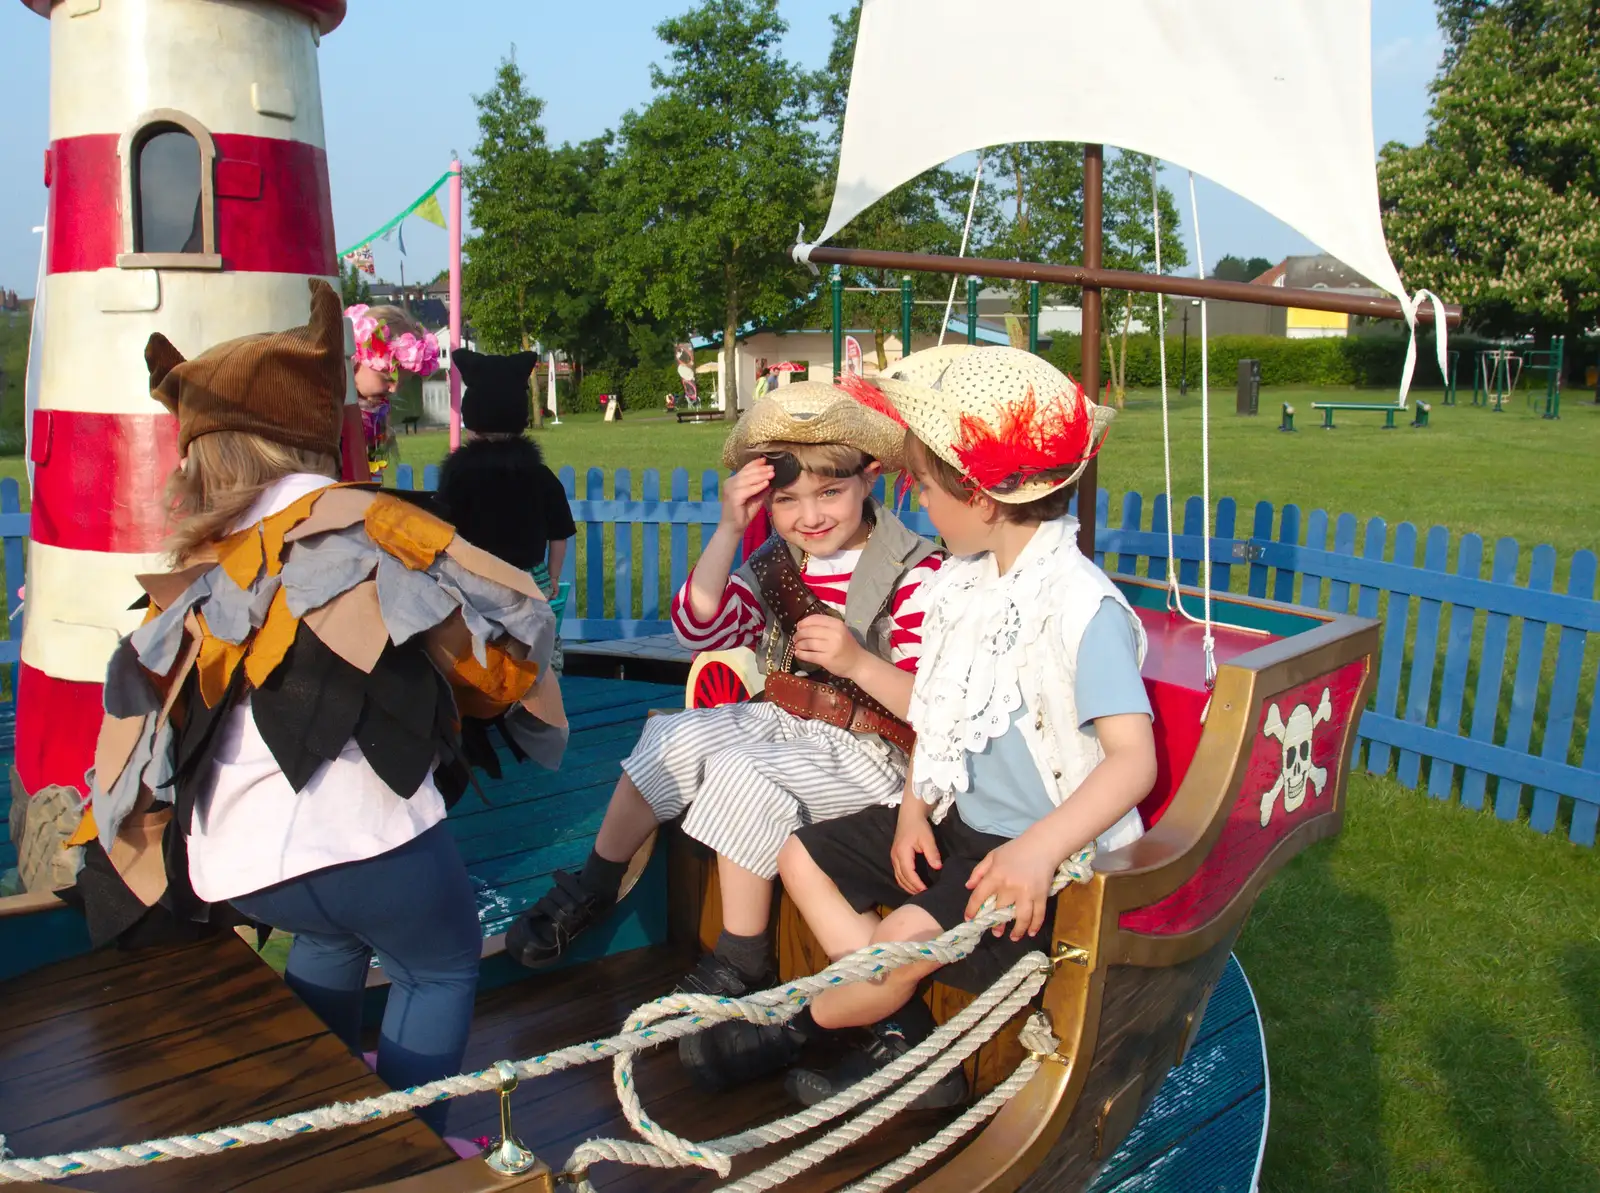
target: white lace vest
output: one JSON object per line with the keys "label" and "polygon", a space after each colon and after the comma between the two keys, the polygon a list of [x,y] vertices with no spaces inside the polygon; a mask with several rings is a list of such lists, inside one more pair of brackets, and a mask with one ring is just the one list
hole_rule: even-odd
{"label": "white lace vest", "polygon": [[[949,559],[936,578],[924,627],[924,649],[911,698],[909,719],[918,733],[913,765],[915,793],[937,806],[941,819],[957,792],[969,790],[968,754],[982,751],[989,741],[1008,733],[1023,702],[1034,714],[1019,725],[1045,787],[1058,806],[1073,793],[1105,755],[1094,733],[1080,729],[1075,694],[1078,648],[1085,629],[1108,596],[1123,608],[1133,626],[1142,665],[1147,645],[1143,629],[1125,598],[1104,572],[1077,550],[1077,520],[1065,518],[1042,524],[1008,573],[999,576],[992,554]],[[1101,848],[1118,848],[1141,835],[1136,810],[1100,837]]]}

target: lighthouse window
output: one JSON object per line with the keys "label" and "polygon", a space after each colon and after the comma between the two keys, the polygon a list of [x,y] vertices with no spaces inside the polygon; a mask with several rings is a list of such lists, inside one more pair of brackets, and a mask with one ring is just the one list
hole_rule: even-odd
{"label": "lighthouse window", "polygon": [[123,269],[221,270],[224,264],[217,250],[214,174],[218,160],[214,140],[204,126],[187,114],[175,109],[157,109],[144,113],[120,138],[118,149],[123,181],[122,226],[123,251],[117,255],[117,265]]}
{"label": "lighthouse window", "polygon": [[200,146],[193,136],[180,128],[157,129],[143,139],[137,151],[136,182],[135,253],[205,253],[202,207],[203,195]]}

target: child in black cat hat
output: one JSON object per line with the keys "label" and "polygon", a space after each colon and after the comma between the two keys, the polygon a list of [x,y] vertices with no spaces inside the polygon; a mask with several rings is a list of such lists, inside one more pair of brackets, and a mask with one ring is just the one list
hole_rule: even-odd
{"label": "child in black cat hat", "polygon": [[[441,517],[453,524],[466,540],[530,574],[548,598],[555,599],[562,567],[576,529],[565,491],[555,474],[545,465],[540,448],[524,434],[530,422],[530,378],[539,360],[535,352],[494,356],[458,348],[451,358],[466,387],[461,406],[462,425],[470,437],[442,463],[434,507]],[[559,644],[552,659],[552,669],[560,670]]]}

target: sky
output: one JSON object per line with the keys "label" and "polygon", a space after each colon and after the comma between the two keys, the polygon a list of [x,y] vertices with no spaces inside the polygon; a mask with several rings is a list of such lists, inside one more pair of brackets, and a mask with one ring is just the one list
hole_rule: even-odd
{"label": "sky", "polygon": [[[622,113],[650,99],[649,66],[662,56],[653,28],[659,21],[688,7],[690,0],[610,0],[576,4],[546,0],[459,0],[446,7],[423,0],[351,0],[347,21],[321,43],[320,59],[336,236],[341,249],[381,226],[447,168],[453,150],[468,158],[478,136],[472,95],[489,89],[499,61],[513,51],[534,92],[546,100],[545,125],[551,143],[585,140],[615,127]],[[0,275],[0,285],[28,297],[34,290],[47,194],[42,183],[42,160],[48,141],[48,23],[15,0],[0,0],[0,76],[7,80],[7,99],[0,128]],[[1426,129],[1427,91],[1442,50],[1431,0],[1373,0],[1374,140],[1418,143]],[[1207,256],[1281,257],[1316,250],[1304,238],[1245,201],[1202,180],[1198,194]],[[387,280],[430,278],[446,265],[446,233],[413,218],[405,223],[406,257],[393,242],[374,246],[379,276]],[[843,0],[779,0],[790,27],[784,51],[808,70],[822,66],[832,37],[827,13],[848,7]],[[1165,181],[1182,195],[1183,176],[1173,172]]]}

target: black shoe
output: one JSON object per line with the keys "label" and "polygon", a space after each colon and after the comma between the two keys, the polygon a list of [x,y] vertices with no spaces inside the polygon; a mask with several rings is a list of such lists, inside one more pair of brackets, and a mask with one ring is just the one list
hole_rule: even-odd
{"label": "black shoe", "polygon": [[721,1023],[679,1041],[680,1060],[696,1085],[707,1092],[722,1092],[763,1077],[771,1076],[791,1067],[799,1058],[803,1045],[803,1036],[787,1025],[759,1026],[740,1019]]}
{"label": "black shoe", "polygon": [[742,997],[774,987],[778,981],[776,972],[770,968],[755,978],[746,977],[737,967],[712,951],[702,955],[692,970],[681,979],[674,992],[720,996]]}
{"label": "black shoe", "polygon": [[[805,1106],[813,1106],[847,1089],[888,1066],[916,1047],[899,1030],[875,1023],[869,1030],[869,1039],[865,1046],[846,1055],[834,1069],[825,1071],[795,1069],[785,1078],[785,1088],[791,1098]],[[958,1065],[909,1104],[908,1110],[942,1109],[959,1105],[967,1099],[968,1091],[964,1069]]]}
{"label": "black shoe", "polygon": [[510,927],[506,937],[507,952],[516,961],[527,968],[540,968],[554,963],[565,953],[575,939],[615,905],[582,886],[577,876],[558,870],[553,876],[554,886]]}
{"label": "black shoe", "polygon": [[[710,1092],[720,1092],[790,1067],[798,1058],[804,1039],[788,1025],[760,1026],[741,1020],[723,1022],[679,1040],[680,1061],[697,1086]],[[773,970],[752,979],[713,952],[702,955],[694,968],[679,982],[675,992],[739,998],[777,985],[777,975]]]}

